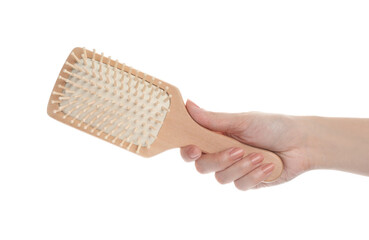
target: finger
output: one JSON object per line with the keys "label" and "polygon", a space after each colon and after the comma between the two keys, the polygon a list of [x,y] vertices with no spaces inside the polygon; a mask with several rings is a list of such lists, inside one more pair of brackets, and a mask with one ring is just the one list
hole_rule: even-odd
{"label": "finger", "polygon": [[182,147],[180,151],[182,158],[187,162],[195,161],[196,160],[201,156],[202,152],[199,148],[193,145],[189,145],[189,146]]}
{"label": "finger", "polygon": [[261,166],[240,178],[235,181],[234,182],[235,186],[240,190],[244,191],[254,187],[262,181],[266,179],[272,172],[274,168],[274,164],[273,163],[269,163]]}
{"label": "finger", "polygon": [[242,159],[244,155],[244,150],[240,148],[231,148],[221,152],[204,154],[199,158],[196,160],[195,165],[197,170],[201,173],[206,173],[223,170],[224,169],[228,167],[238,160]]}
{"label": "finger", "polygon": [[210,112],[203,109],[199,108],[196,104],[189,100],[187,100],[186,106],[189,113],[194,120],[201,125],[211,130],[219,132],[231,133],[235,132],[239,129],[245,130],[243,125],[241,124],[246,122],[247,118],[242,114],[236,114],[222,113]]}
{"label": "finger", "polygon": [[226,184],[234,181],[238,179],[247,174],[256,168],[260,166],[263,160],[263,155],[259,153],[251,153],[245,157],[241,160],[238,161],[229,167],[221,171],[215,173],[215,176],[218,182],[222,184]]}

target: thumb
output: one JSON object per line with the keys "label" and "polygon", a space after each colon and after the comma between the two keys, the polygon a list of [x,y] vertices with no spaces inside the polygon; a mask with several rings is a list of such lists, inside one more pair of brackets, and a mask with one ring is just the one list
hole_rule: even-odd
{"label": "thumb", "polygon": [[245,117],[241,114],[219,113],[207,111],[197,106],[196,104],[189,100],[186,101],[186,107],[191,117],[198,123],[204,127],[213,131],[227,133],[234,133],[240,130],[240,126],[244,126],[245,121]]}

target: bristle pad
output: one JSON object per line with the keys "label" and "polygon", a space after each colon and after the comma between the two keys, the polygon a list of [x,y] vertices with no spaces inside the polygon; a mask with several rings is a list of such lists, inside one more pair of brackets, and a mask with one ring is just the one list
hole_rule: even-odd
{"label": "bristle pad", "polygon": [[60,111],[64,113],[64,118],[69,116],[72,118],[71,123],[76,123],[78,127],[85,128],[101,137],[103,134],[105,139],[130,149],[132,145],[136,145],[137,153],[143,147],[148,147],[154,142],[169,109],[170,103],[170,97],[165,89],[160,88],[158,84],[152,84],[154,78],[147,79],[138,77],[137,71],[126,67],[124,71],[117,68],[117,63],[111,66],[109,57],[108,64],[88,58],[82,55],[82,58],[74,63],[65,63],[73,70],[64,70],[68,78],[59,77],[67,83],[63,88],[62,95],[58,95],[59,108],[56,112]]}

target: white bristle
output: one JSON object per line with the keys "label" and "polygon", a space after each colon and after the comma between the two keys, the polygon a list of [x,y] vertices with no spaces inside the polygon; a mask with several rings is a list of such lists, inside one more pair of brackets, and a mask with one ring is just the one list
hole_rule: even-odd
{"label": "white bristle", "polygon": [[85,67],[87,64],[87,53],[85,48],[83,48],[83,55],[82,53],[83,59],[83,63]]}
{"label": "white bristle", "polygon": [[116,60],[115,63],[113,70],[113,81],[115,89],[117,86],[117,80],[116,82],[117,74],[117,70],[118,60]]}
{"label": "white bristle", "polygon": [[150,149],[150,146],[147,140],[145,142],[146,147],[149,149]]}
{"label": "white bristle", "polygon": [[65,96],[65,94],[63,93],[58,92],[54,91],[53,92],[54,95]]}
{"label": "white bristle", "polygon": [[127,150],[130,150],[131,147],[133,143],[134,142],[130,142],[127,148]]}
{"label": "white bristle", "polygon": [[[99,64],[99,73],[102,73],[103,63],[104,53],[101,53],[101,55],[100,60],[98,64]],[[104,79],[99,79],[102,80]]]}
{"label": "white bristle", "polygon": [[73,94],[76,92],[69,89],[64,86],[63,87],[60,83],[58,86],[58,87],[63,89],[65,93],[73,93]]}
{"label": "white bristle", "polygon": [[105,74],[106,78],[106,84],[109,84],[110,82],[110,69],[111,57],[109,56],[107,65],[106,66],[106,70]]}
{"label": "white bristle", "polygon": [[120,84],[120,90],[123,90],[124,86],[125,70],[124,72],[125,64],[123,63],[121,71],[120,75],[121,73]]}
{"label": "white bristle", "polygon": [[141,146],[140,140],[137,148],[136,153],[139,153],[142,145]]}
{"label": "white bristle", "polygon": [[123,147],[126,141],[126,139],[124,138],[119,145],[121,147]]}
{"label": "white bristle", "polygon": [[95,56],[96,52],[94,48],[93,50],[93,54],[91,64],[92,62],[91,67],[94,73],[95,67]]}
{"label": "white bristle", "polygon": [[72,52],[71,55],[73,56],[77,63],[80,63],[80,59],[76,56],[74,52]]}

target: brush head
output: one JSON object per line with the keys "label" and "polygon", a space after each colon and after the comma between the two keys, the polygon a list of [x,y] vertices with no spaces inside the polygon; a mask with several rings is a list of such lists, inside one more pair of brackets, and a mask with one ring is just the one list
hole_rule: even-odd
{"label": "brush head", "polygon": [[[69,56],[62,69],[52,92],[48,107],[48,113],[51,117],[117,145],[144,156],[158,137],[159,132],[170,109],[172,95],[168,92],[170,85],[130,67],[99,54],[80,48],[75,48]],[[143,149],[145,154],[140,154]]]}

